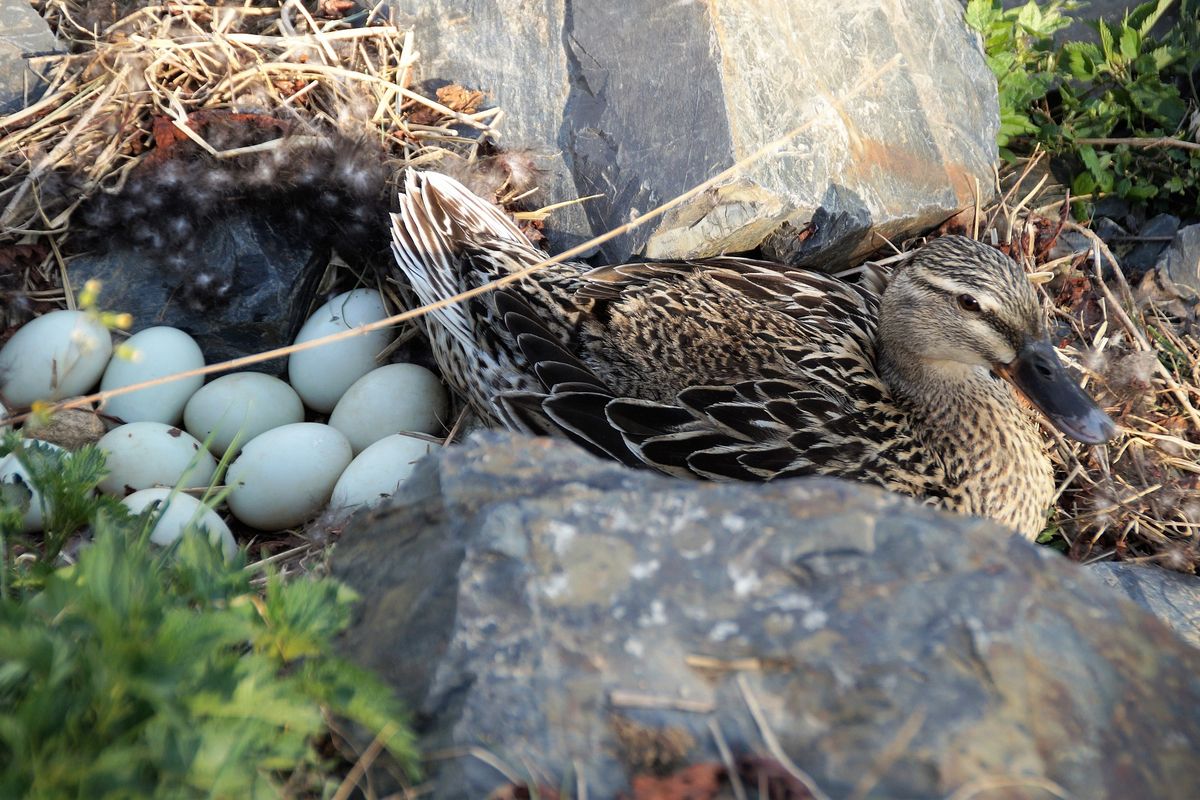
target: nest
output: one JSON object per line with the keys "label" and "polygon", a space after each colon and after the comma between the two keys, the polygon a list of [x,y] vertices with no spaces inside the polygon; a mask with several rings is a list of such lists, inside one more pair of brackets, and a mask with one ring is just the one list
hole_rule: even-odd
{"label": "nest", "polygon": [[478,93],[444,91],[448,105],[411,89],[417,54],[413,34],[389,24],[374,11],[354,10],[353,3],[323,2],[318,7],[319,19],[294,0],[279,5],[254,2],[238,6],[121,3],[42,0],[36,3],[68,52],[30,58],[50,84],[39,101],[0,120],[0,263],[7,328],[52,307],[72,306],[75,292],[66,267],[70,233],[78,234],[83,210],[107,193],[117,193],[168,150],[188,148],[208,160],[259,158],[304,138],[327,139],[332,134],[377,148],[391,176],[408,166],[472,159],[493,134],[499,109],[477,110]]}
{"label": "nest", "polygon": [[[96,198],[138,180],[148,161],[184,147],[193,159],[238,159],[283,147],[289,135],[319,139],[333,135],[378,147],[390,177],[410,166],[431,166],[465,178],[461,165],[483,162],[502,112],[478,109],[483,96],[456,86],[442,87],[432,99],[411,88],[417,55],[413,34],[347,2],[324,0],[311,12],[294,0],[279,6],[252,2],[230,7],[34,0],[68,51],[32,59],[49,75],[49,88],[36,104],[0,120],[0,288],[6,333],[34,314],[74,304],[66,240]],[[1118,260],[1096,236],[1068,219],[1068,199],[1048,200],[1053,190],[1044,179],[1031,186],[1043,159],[1035,157],[1001,181],[1001,200],[992,207],[969,209],[939,231],[971,234],[1003,249],[1034,273],[1066,358],[1087,376],[1087,386],[1121,426],[1122,436],[1108,447],[1085,448],[1048,429],[1059,479],[1057,502],[1043,537],[1079,560],[1149,560],[1192,573],[1198,562],[1200,414],[1192,403],[1200,402],[1200,345],[1189,322],[1193,304],[1162,286],[1154,303],[1128,286]],[[501,201],[518,201],[531,182],[525,158],[510,155],[498,159],[495,171],[473,171],[471,188]],[[308,568],[323,561],[325,537],[279,539],[267,560]],[[259,133],[248,138],[216,135],[230,124]],[[385,280],[379,286],[399,306],[404,305]],[[524,217],[535,225],[542,213]]]}
{"label": "nest", "polygon": [[[427,96],[413,87],[418,53],[413,32],[393,26],[377,12],[336,0],[316,4],[251,2],[234,6],[74,0],[35,0],[35,5],[54,30],[65,52],[29,58],[49,84],[39,101],[0,119],[0,343],[29,318],[63,307],[74,308],[80,287],[73,286],[68,265],[73,251],[98,244],[105,231],[124,236],[129,229],[148,230],[163,210],[114,208],[112,204],[136,201],[142,184],[182,178],[194,194],[207,166],[219,160],[274,167],[260,182],[290,181],[302,190],[303,175],[286,172],[299,148],[335,150],[344,167],[367,150],[386,186],[407,167],[437,165],[439,169],[459,169],[488,160],[500,109],[478,110],[483,95],[452,85]],[[328,526],[312,535],[290,532],[252,542],[252,550],[285,572],[322,567],[330,531]],[[358,271],[341,277],[355,282],[372,279],[396,309],[405,305],[396,288],[379,275]],[[165,251],[187,252],[168,240],[157,244]],[[256,176],[247,172],[242,188],[255,189]],[[337,258],[323,289],[338,279]],[[388,227],[380,220],[376,228],[385,239]]]}

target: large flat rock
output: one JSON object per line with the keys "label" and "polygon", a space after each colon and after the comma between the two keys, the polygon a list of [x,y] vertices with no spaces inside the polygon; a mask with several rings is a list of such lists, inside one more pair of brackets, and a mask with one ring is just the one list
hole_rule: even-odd
{"label": "large flat rock", "polygon": [[1165,622],[1185,640],[1200,649],[1200,577],[1171,571],[1152,565],[1107,562],[1093,565],[1090,569],[1109,586],[1118,590]]}
{"label": "large flat rock", "polygon": [[40,99],[45,89],[45,66],[32,66],[30,59],[39,56],[50,56],[59,50],[58,43],[47,24],[27,0],[0,0],[0,116],[16,112]]}
{"label": "large flat rock", "polygon": [[[455,82],[485,91],[505,111],[504,142],[544,152],[546,204],[600,193],[603,198],[556,212],[548,231],[552,250],[571,245],[629,221],[717,173],[804,123],[809,126],[781,150],[737,179],[602,247],[606,261],[641,252],[652,257],[697,257],[762,247],[767,255],[794,263],[843,264],[883,244],[871,231],[894,238],[933,225],[991,190],[999,120],[996,85],[956,0],[748,0],[736,3],[591,2],[502,0],[393,0],[396,21],[416,28],[422,79]],[[849,89],[896,56],[900,64],[852,98]]]}
{"label": "large flat rock", "polygon": [[741,763],[795,762],[828,797],[913,798],[960,796],[999,798],[1200,798],[1200,655],[1152,616],[1056,552],[1030,544],[985,521],[947,515],[868,487],[830,480],[803,480],[762,485],[688,483],[600,461],[565,443],[488,434],[422,462],[408,487],[384,509],[351,521],[333,557],[333,573],[363,594],[362,616],[344,641],[348,656],[384,675],[414,711],[425,752],[433,756],[429,786],[435,798],[483,798],[508,780],[498,768],[549,787],[585,785],[589,798],[615,798],[647,770],[720,760],[712,731],[719,730]]}

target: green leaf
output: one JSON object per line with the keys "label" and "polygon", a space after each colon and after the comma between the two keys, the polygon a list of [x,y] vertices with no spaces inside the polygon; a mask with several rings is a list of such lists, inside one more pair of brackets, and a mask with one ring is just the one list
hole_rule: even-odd
{"label": "green leaf", "polygon": [[1174,4],[1175,0],[1153,0],[1138,6],[1129,13],[1126,20],[1126,24],[1135,29],[1143,36],[1149,35],[1150,31],[1166,11]]}
{"label": "green leaf", "polygon": [[1141,37],[1136,29],[1127,27],[1121,29],[1119,44],[1121,57],[1127,62],[1132,62],[1141,53]]}
{"label": "green leaf", "polygon": [[964,19],[968,26],[977,31],[986,34],[992,25],[999,17],[999,5],[991,0],[969,0],[965,10]]}
{"label": "green leaf", "polygon": [[1114,37],[1112,29],[1106,21],[1102,20],[1098,20],[1096,24],[1100,39],[1105,62],[1112,62],[1114,53],[1113,49]]}
{"label": "green leaf", "polygon": [[1182,50],[1165,45],[1150,49],[1146,55],[1150,57],[1150,62],[1145,71],[1161,72],[1179,61],[1184,55]]}
{"label": "green leaf", "polygon": [[1063,50],[1068,68],[1072,77],[1078,80],[1090,80],[1097,75],[1097,65],[1102,59],[1100,50],[1096,44],[1089,42],[1071,42],[1064,45]]}
{"label": "green leaf", "polygon": [[1031,0],[1019,9],[1016,23],[1030,33],[1038,33],[1041,31],[1042,19],[1042,13],[1035,0]]}
{"label": "green leaf", "polygon": [[1077,174],[1072,182],[1071,193],[1076,196],[1089,196],[1096,190],[1096,182],[1090,173],[1086,172],[1081,172]]}
{"label": "green leaf", "polygon": [[[150,545],[142,519],[96,507],[87,521],[94,533],[92,543],[80,550],[77,564],[48,573],[40,592],[22,598],[0,597],[0,797],[69,797],[274,798],[282,795],[284,773],[328,768],[312,744],[325,729],[327,714],[341,712],[375,732],[387,730],[386,743],[402,764],[416,767],[412,738],[394,696],[378,679],[344,664],[335,654],[334,638],[349,623],[353,593],[332,579],[283,581],[274,575],[261,602],[241,561],[226,563],[219,546],[198,535],[187,538],[171,553]],[[96,461],[89,455],[63,473],[90,480],[96,473]]]}
{"label": "green leaf", "polygon": [[21,517],[29,508],[33,493],[32,488],[18,475],[13,475],[11,479],[0,484],[0,507],[13,510],[16,514],[17,525],[13,532],[19,532],[20,527],[19,523]]}
{"label": "green leaf", "polygon": [[1155,81],[1129,87],[1129,98],[1136,109],[1148,117],[1150,121],[1172,132],[1178,128],[1187,112],[1187,108],[1174,86],[1165,86]]}
{"label": "green leaf", "polygon": [[1128,187],[1122,194],[1123,197],[1137,201],[1144,202],[1158,195],[1159,191],[1157,186],[1145,184],[1135,184]]}

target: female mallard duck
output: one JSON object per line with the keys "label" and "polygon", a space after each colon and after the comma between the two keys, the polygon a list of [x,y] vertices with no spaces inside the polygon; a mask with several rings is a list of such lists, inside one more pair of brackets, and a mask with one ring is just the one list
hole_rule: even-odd
{"label": "female mallard duck", "polygon": [[[817,474],[867,481],[964,513],[990,517],[1032,538],[1042,529],[1055,487],[1044,439],[1013,391],[1013,386],[1065,434],[1084,443],[1099,444],[1113,436],[1114,424],[1070,378],[1048,340],[1038,300],[1021,267],[994,249],[963,237],[945,236],[919,249],[894,273],[871,267],[854,283],[777,264],[734,258],[590,268],[572,263],[554,265],[464,302],[446,305],[421,318],[447,380],[487,419],[527,433],[561,435],[624,463],[680,476],[754,480]],[[399,267],[423,304],[432,304],[546,259],[500,211],[445,175],[410,171],[393,225],[393,246]]]}

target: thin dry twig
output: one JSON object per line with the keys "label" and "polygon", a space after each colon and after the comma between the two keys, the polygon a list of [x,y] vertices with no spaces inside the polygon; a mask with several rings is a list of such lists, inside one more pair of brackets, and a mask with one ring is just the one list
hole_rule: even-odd
{"label": "thin dry twig", "polygon": [[609,694],[609,703],[613,706],[619,708],[641,708],[668,709],[692,713],[706,714],[715,711],[715,703],[711,700],[702,700],[651,694],[626,690],[612,690]]}
{"label": "thin dry twig", "polygon": [[750,687],[744,673],[739,673],[736,678],[739,689],[763,740],[772,756],[791,776],[806,788],[815,800],[830,800],[829,796],[823,792],[812,777],[793,762],[782,747],[758,701]]}
{"label": "thin dry twig", "polygon": [[1071,795],[1067,790],[1053,781],[1035,776],[1022,777],[1018,776],[985,776],[968,781],[947,797],[947,800],[969,800],[983,793],[1008,788],[1032,788],[1039,789],[1063,800],[1071,800]]}
{"label": "thin dry twig", "polygon": [[726,739],[716,718],[709,718],[708,726],[724,765],[736,800],[747,800],[747,794]]}
{"label": "thin dry twig", "polygon": [[909,715],[890,742],[880,754],[871,768],[856,784],[850,800],[861,800],[867,797],[873,789],[905,750],[919,731],[926,717],[924,709],[918,708]]}
{"label": "thin dry twig", "polygon": [[1200,143],[1194,142],[1173,137],[1114,137],[1092,138],[1080,138],[1075,140],[1075,144],[1104,146],[1119,145],[1125,145],[1148,149],[1170,147],[1193,150],[1200,150]]}
{"label": "thin dry twig", "polygon": [[380,731],[355,762],[333,796],[333,800],[347,800],[355,790],[371,765],[382,752],[388,740],[399,731],[399,726],[395,723],[389,722]]}

